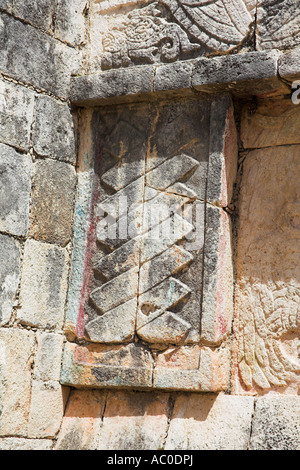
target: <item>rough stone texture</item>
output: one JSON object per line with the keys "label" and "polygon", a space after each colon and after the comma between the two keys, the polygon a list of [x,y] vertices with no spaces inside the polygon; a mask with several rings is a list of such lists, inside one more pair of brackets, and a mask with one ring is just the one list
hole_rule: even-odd
{"label": "rough stone texture", "polygon": [[76,181],[76,177],[74,168],[67,164],[50,160],[39,160],[34,163],[32,202],[30,217],[30,235],[37,240],[58,244],[64,246],[70,241],[71,237],[74,197],[74,193]]}
{"label": "rough stone texture", "polygon": [[282,78],[292,81],[295,80],[300,79],[300,47],[298,47],[281,55],[279,61],[279,73]]}
{"label": "rough stone texture", "polygon": [[1,409],[0,424],[0,436],[27,436],[27,423],[30,406],[31,394],[31,365],[33,360],[34,346],[34,337],[33,333],[22,330],[16,328],[12,329],[2,328],[0,331],[0,405]]}
{"label": "rough stone texture", "polygon": [[63,161],[75,164],[76,158],[75,142],[72,116],[68,106],[46,96],[39,96],[37,100],[35,114],[35,121],[33,131],[33,146],[35,151],[39,156],[50,157]]}
{"label": "rough stone texture", "polygon": [[33,118],[34,102],[34,92],[17,85],[6,80],[0,80],[0,138],[1,142],[11,145],[21,150],[29,150],[31,126]]}
{"label": "rough stone texture", "polygon": [[255,110],[250,102],[243,108],[241,127],[241,138],[244,149],[262,148],[279,145],[300,144],[300,138],[299,133],[300,117],[298,107],[293,104],[290,98],[282,100],[261,100],[258,104]]}
{"label": "rough stone texture", "polygon": [[31,397],[31,404],[28,422],[28,438],[54,438],[59,431],[69,391],[70,390],[62,388],[58,382],[52,381],[44,382],[33,380],[32,382]]}
{"label": "rough stone texture", "polygon": [[31,180],[31,171],[32,167],[30,155],[18,154],[13,148],[0,143],[0,230],[7,233],[19,236],[24,236],[27,234],[29,214],[29,207]]}
{"label": "rough stone texture", "polygon": [[54,19],[55,7],[55,2],[48,0],[32,0],[29,2],[25,2],[21,0],[13,0],[13,11],[14,15],[37,27],[42,29],[47,32],[50,28]]}
{"label": "rough stone texture", "polygon": [[257,37],[258,47],[261,49],[288,49],[296,46],[300,44],[300,4],[299,0],[258,0],[257,17]]}
{"label": "rough stone texture", "polygon": [[143,393],[136,393],[132,392],[126,393],[121,392],[116,394],[111,391],[108,395],[102,426],[99,437],[98,450],[150,450],[159,449],[163,447],[165,437],[168,425],[168,394]]}
{"label": "rough stone texture", "polygon": [[257,399],[253,421],[250,445],[250,450],[300,450],[300,404],[299,397],[277,397],[271,396]]}
{"label": "rough stone texture", "polygon": [[237,255],[237,280],[235,300],[235,324],[236,348],[234,360],[234,393],[241,393],[245,390],[259,392],[272,389],[280,393],[297,394],[299,390],[299,307],[300,285],[299,234],[300,222],[299,201],[300,197],[298,176],[300,169],[300,145],[290,145],[250,151],[244,162],[239,207],[239,223]]}
{"label": "rough stone texture", "polygon": [[0,235],[0,309],[0,325],[2,326],[9,322],[16,299],[16,295],[19,283],[20,259],[20,246],[15,240],[5,235]]}
{"label": "rough stone texture", "polygon": [[36,450],[44,450],[48,451],[52,449],[53,445],[53,440],[49,439],[35,439],[13,438],[0,438],[0,450],[10,451],[14,451],[29,450],[29,451]]}
{"label": "rough stone texture", "polygon": [[64,309],[67,287],[68,261],[68,255],[66,250],[52,245],[31,240],[27,240],[25,247],[21,278],[20,301],[21,308],[18,312],[17,317],[18,321],[24,324],[48,329],[61,328],[63,324],[64,316]]}
{"label": "rough stone texture", "polygon": [[81,391],[73,390],[70,395],[57,442],[55,446],[55,450],[97,450],[99,438],[98,436],[102,423],[103,415],[106,403],[107,392],[99,391]]}
{"label": "rough stone texture", "polygon": [[55,36],[64,41],[74,46],[78,46],[86,41],[86,13],[90,3],[86,0],[57,0],[56,7],[55,29],[54,32]]}
{"label": "rough stone texture", "polygon": [[247,450],[251,428],[251,420],[254,407],[254,399],[251,397],[241,397],[218,394],[205,394],[201,395],[193,394],[180,394],[175,400],[175,402],[165,447],[165,450]]}
{"label": "rough stone texture", "polygon": [[77,70],[77,51],[64,45],[60,42],[41,32],[37,29],[29,25],[17,20],[6,14],[1,13],[0,46],[1,51],[0,64],[1,71],[22,82],[28,83],[40,89],[44,89],[51,92],[56,95],[65,98],[68,96],[71,72]]}
{"label": "rough stone texture", "polygon": [[60,375],[61,365],[61,361],[63,342],[64,339],[62,335],[51,333],[38,332],[37,335],[37,348],[34,367],[34,378],[45,382],[48,381],[59,381]]}

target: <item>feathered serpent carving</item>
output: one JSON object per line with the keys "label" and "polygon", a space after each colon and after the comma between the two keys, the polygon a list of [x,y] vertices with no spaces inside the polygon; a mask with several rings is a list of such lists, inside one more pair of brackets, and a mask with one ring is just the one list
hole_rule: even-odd
{"label": "feathered serpent carving", "polygon": [[[213,52],[227,52],[241,44],[249,35],[254,18],[256,0],[150,0],[146,1],[134,0],[95,0],[99,4],[97,13],[108,14],[121,8],[120,12],[123,19],[113,24],[108,34],[103,38],[104,52],[108,52],[111,56],[104,59],[107,68],[129,65],[132,62],[148,62],[153,63],[157,60],[170,61],[177,60],[182,53],[193,52],[204,53],[204,51]],[[161,55],[161,46],[164,50]],[[166,44],[170,51],[166,50]]]}

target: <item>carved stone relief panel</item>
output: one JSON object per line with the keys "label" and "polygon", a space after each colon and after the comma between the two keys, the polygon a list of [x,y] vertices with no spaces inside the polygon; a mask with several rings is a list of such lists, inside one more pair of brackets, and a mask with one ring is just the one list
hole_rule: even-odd
{"label": "carved stone relief panel", "polygon": [[129,104],[84,110],[82,117],[78,195],[73,259],[66,328],[70,341],[66,346],[62,379],[63,383],[80,386],[103,386],[192,390],[219,390],[227,387],[229,368],[229,349],[226,340],[231,329],[233,284],[232,273],[230,218],[225,209],[229,202],[235,175],[237,144],[231,101],[227,96],[214,100],[187,99],[154,103]]}
{"label": "carved stone relief panel", "polygon": [[[243,134],[245,143],[250,147],[258,143],[267,148],[251,150],[244,161],[239,210],[240,217],[238,243],[237,266],[237,281],[235,299],[235,326],[236,348],[234,356],[233,383],[235,393],[274,393],[299,394],[300,374],[300,342],[299,338],[300,324],[300,197],[299,182],[300,160],[300,145],[288,145],[289,140],[298,140],[298,132],[294,131],[293,138],[293,120],[285,115],[289,113],[292,118],[293,104],[281,104],[281,109],[276,101],[267,106],[263,104],[249,121],[244,124]],[[271,139],[278,137],[269,131],[273,128],[281,134],[281,146],[271,147]],[[246,140],[245,128],[251,131]],[[289,121],[291,128],[286,127]]]}
{"label": "carved stone relief panel", "polygon": [[188,59],[213,53],[226,53],[237,48],[246,47],[250,44],[254,29],[253,27],[256,9],[256,0],[202,0],[198,1],[190,0],[94,0],[91,33],[91,61],[99,61],[98,65],[105,69],[132,66],[130,65],[164,62],[172,62],[179,59]]}

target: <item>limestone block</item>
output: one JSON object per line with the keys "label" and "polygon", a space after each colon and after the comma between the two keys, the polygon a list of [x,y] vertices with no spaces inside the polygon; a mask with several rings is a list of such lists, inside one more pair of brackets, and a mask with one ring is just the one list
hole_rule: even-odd
{"label": "limestone block", "polygon": [[300,44],[300,28],[299,24],[300,16],[300,4],[299,0],[279,0],[273,1],[269,0],[265,1],[260,0],[258,3],[257,14],[257,34],[258,46],[260,50],[267,49],[289,49]]}
{"label": "limestone block", "polygon": [[290,98],[283,100],[263,100],[259,102],[257,107],[254,111],[250,104],[244,106],[242,115],[241,128],[241,138],[245,149],[261,148],[281,145],[298,144],[300,143],[299,129],[300,121],[299,109],[294,105]]}
{"label": "limestone block", "polygon": [[34,348],[34,335],[30,332],[16,328],[2,328],[0,331],[0,399],[1,406],[0,427],[0,435],[5,437],[12,436],[27,436],[27,424],[30,405],[31,393],[31,365],[33,360]]}
{"label": "limestone block", "polygon": [[72,116],[68,106],[46,96],[39,96],[37,100],[35,114],[35,120],[33,130],[33,146],[36,153],[41,156],[54,158],[58,160],[75,164],[76,160],[75,140],[74,133]]}
{"label": "limestone block", "polygon": [[300,79],[300,47],[296,47],[296,48],[290,51],[284,53],[280,56],[279,63],[279,75],[283,78],[292,82],[292,81]]}
{"label": "limestone block", "polygon": [[12,7],[13,1],[15,0],[0,0],[0,7],[6,10],[10,11]]}
{"label": "limestone block", "polygon": [[97,450],[98,441],[98,437],[102,423],[103,414],[105,409],[107,392],[99,391],[95,391],[73,390],[69,398],[68,403],[63,419],[62,424],[54,450]]}
{"label": "limestone block", "polygon": [[30,411],[28,421],[28,437],[33,438],[54,438],[60,428],[65,406],[69,390],[61,387],[59,383],[54,381],[42,382],[34,379],[32,382]]}
{"label": "limestone block", "polygon": [[255,408],[250,445],[250,450],[300,450],[300,404],[298,396],[290,397],[280,397],[270,396],[268,397],[262,397],[257,399]]}
{"label": "limestone block", "polygon": [[11,238],[5,235],[0,235],[0,312],[0,326],[4,325],[9,322],[12,313],[12,309],[15,303],[17,290],[19,285],[20,257],[20,247],[18,242]]}
{"label": "limestone block", "polygon": [[73,167],[67,164],[48,159],[35,161],[33,173],[33,182],[32,203],[30,217],[30,235],[37,240],[58,244],[64,246],[70,241],[71,235],[76,178],[75,171]]}
{"label": "limestone block", "polygon": [[53,17],[55,12],[55,3],[50,0],[32,0],[29,2],[24,2],[21,0],[14,0],[13,7],[13,12],[15,16],[24,20],[34,26],[42,29],[47,32],[49,31],[53,21]]}
{"label": "limestone block", "polygon": [[85,42],[86,38],[86,33],[85,29],[86,25],[86,14],[89,4],[88,0],[58,0],[56,4],[56,13],[54,34],[57,38],[74,46],[77,46]]}
{"label": "limestone block", "polygon": [[17,85],[5,80],[0,80],[0,128],[1,142],[11,145],[21,150],[29,150],[31,126],[33,118],[34,100],[35,95],[33,91]]}
{"label": "limestone block", "polygon": [[0,144],[0,179],[1,183],[0,188],[0,230],[18,236],[24,236],[27,234],[29,214],[29,204],[31,184],[31,175],[32,165],[30,155],[21,154],[17,153],[12,147]]}
{"label": "limestone block", "polygon": [[169,394],[123,392],[117,393],[109,393],[99,437],[98,450],[154,450],[162,448],[168,425]]}
{"label": "limestone block", "polygon": [[237,282],[235,292],[235,311],[234,332],[236,337],[233,373],[233,384],[235,393],[258,393],[270,391],[288,394],[297,395],[299,388],[299,303],[300,289],[299,230],[300,226],[299,185],[300,145],[287,145],[250,151],[244,162],[239,207],[239,224],[237,254]]}
{"label": "limestone block", "polygon": [[254,407],[254,399],[251,397],[242,397],[219,394],[206,394],[202,395],[196,394],[181,394],[176,397],[165,448],[167,450],[247,450],[251,429],[251,420]]}
{"label": "limestone block", "polygon": [[21,280],[20,299],[21,309],[18,311],[17,320],[23,324],[50,329],[57,328],[61,328],[64,320],[64,309],[67,286],[68,262],[68,255],[65,249],[32,240],[28,240],[25,245],[25,249],[22,269]]}
{"label": "limestone block", "polygon": [[203,298],[201,328],[201,336],[203,340],[211,344],[219,344],[231,331],[231,327],[233,315],[233,272],[232,255],[231,222],[229,216],[223,209],[208,205],[206,213],[207,222],[204,261]]}
{"label": "limestone block", "polygon": [[11,450],[15,451],[28,450],[30,451],[35,450],[45,450],[47,451],[52,450],[53,442],[51,439],[33,439],[17,438],[11,437],[13,438],[0,438],[0,450],[10,451]]}
{"label": "limestone block", "polygon": [[63,336],[59,334],[38,332],[37,335],[37,348],[34,367],[34,378],[45,382],[48,381],[59,381],[60,375],[61,364],[61,360],[63,344]]}
{"label": "limestone block", "polygon": [[1,71],[24,83],[29,83],[39,89],[43,89],[51,92],[55,95],[67,99],[69,92],[71,74],[78,66],[78,58],[76,50],[65,45],[42,32],[38,29],[15,19],[7,14],[1,13],[0,40],[0,47],[1,51],[0,64]]}

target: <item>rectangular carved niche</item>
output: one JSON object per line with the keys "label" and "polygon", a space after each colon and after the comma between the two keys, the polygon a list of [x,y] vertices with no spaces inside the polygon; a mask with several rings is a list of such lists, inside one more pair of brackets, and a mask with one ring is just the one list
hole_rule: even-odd
{"label": "rectangular carved niche", "polygon": [[117,105],[86,109],[81,112],[77,206],[75,223],[74,246],[66,324],[67,342],[64,354],[62,383],[74,386],[148,388],[199,391],[213,391],[227,389],[230,352],[227,345],[232,319],[232,272],[230,219],[226,208],[229,203],[236,170],[237,142],[231,100],[226,95],[214,99],[202,100],[198,98],[147,103]]}

